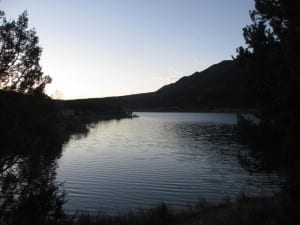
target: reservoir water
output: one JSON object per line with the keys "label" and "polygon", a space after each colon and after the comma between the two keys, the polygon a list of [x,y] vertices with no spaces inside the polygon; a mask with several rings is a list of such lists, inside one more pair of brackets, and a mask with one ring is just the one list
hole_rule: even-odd
{"label": "reservoir water", "polygon": [[63,182],[68,201],[65,205],[66,211],[86,210],[93,212],[104,211],[108,213],[126,212],[140,207],[147,208],[163,201],[169,204],[175,209],[181,209],[202,199],[217,202],[227,197],[233,198],[238,194],[242,192],[253,195],[268,195],[277,190],[281,181],[280,176],[275,174],[255,173],[251,175],[248,171],[241,167],[237,155],[240,150],[247,151],[246,147],[238,143],[233,135],[233,128],[236,123],[236,115],[232,113],[137,113],[139,118],[107,121],[103,121],[96,124],[85,137],[73,138],[65,145],[62,156],[58,162],[57,177],[58,181]]}

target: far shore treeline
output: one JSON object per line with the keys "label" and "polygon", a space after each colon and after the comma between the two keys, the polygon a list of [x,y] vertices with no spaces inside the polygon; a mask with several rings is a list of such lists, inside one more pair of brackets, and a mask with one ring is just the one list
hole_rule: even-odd
{"label": "far shore treeline", "polygon": [[[63,144],[74,134],[83,134],[88,132],[88,125],[103,119],[118,119],[132,117],[131,111],[215,111],[254,112],[259,122],[254,122],[237,113],[238,119],[236,133],[242,143],[250,147],[250,155],[241,154],[241,163],[251,171],[264,170],[270,171],[278,170],[287,177],[279,201],[270,200],[272,207],[280,205],[280,213],[282,221],[273,220],[269,223],[266,218],[259,219],[258,224],[298,224],[299,216],[296,210],[299,206],[300,174],[300,59],[298,55],[300,51],[300,0],[255,0],[255,9],[250,12],[252,23],[243,29],[246,46],[238,48],[232,60],[224,61],[205,70],[180,79],[175,83],[164,86],[155,92],[116,97],[72,100],[54,100],[45,94],[45,86],[51,82],[51,77],[44,74],[40,64],[40,59],[42,52],[36,32],[28,27],[28,16],[26,11],[15,20],[7,20],[4,11],[0,11],[0,182],[0,224],[74,224],[81,219],[74,220],[63,211],[64,195],[55,181],[56,160],[60,157]],[[244,222],[256,216],[272,215],[261,209],[236,220],[238,224],[252,224]],[[122,219],[130,224],[138,224],[128,215],[116,220],[110,217],[105,217],[107,224],[121,224]],[[149,214],[134,215],[137,218],[146,218],[153,222],[150,209]],[[163,215],[170,216],[165,205],[160,205]],[[91,218],[85,214],[86,224],[93,224]],[[163,220],[162,224],[173,224]]]}

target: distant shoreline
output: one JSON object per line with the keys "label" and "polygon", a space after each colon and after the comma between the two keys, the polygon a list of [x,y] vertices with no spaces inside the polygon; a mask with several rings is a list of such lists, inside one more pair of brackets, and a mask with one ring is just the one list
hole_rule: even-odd
{"label": "distant shoreline", "polygon": [[170,113],[238,113],[253,113],[251,114],[258,112],[258,109],[251,108],[245,109],[231,109],[225,108],[207,109],[188,110],[181,110],[177,109],[177,110],[165,108],[153,108],[151,109],[130,109],[133,113],[136,112],[151,112]]}

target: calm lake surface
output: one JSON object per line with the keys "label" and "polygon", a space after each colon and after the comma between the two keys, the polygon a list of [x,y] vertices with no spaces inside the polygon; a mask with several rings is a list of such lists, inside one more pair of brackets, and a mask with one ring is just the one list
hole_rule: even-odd
{"label": "calm lake surface", "polygon": [[108,213],[126,212],[140,207],[147,208],[163,201],[169,204],[175,209],[181,209],[198,201],[203,198],[212,201],[220,201],[227,196],[234,197],[241,192],[249,193],[255,195],[268,195],[277,190],[281,179],[278,175],[268,175],[264,173],[257,173],[250,175],[239,163],[237,156],[238,151],[247,148],[237,143],[232,134],[233,127],[236,122],[236,115],[232,113],[136,113],[139,118],[99,122],[86,137],[72,139],[65,145],[63,154],[58,163],[57,176],[58,180],[64,183],[68,201],[65,206],[67,211],[88,210],[92,212],[104,211]]}

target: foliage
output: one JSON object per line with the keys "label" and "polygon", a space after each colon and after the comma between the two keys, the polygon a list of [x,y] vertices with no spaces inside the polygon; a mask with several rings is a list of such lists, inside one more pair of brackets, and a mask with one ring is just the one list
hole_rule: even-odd
{"label": "foliage", "polygon": [[9,154],[17,154],[26,155],[35,152],[42,154],[55,154],[60,151],[60,147],[62,144],[62,140],[60,128],[58,122],[58,114],[54,102],[47,98],[37,95],[38,96],[24,95],[19,93],[4,91],[0,91],[0,122],[1,126],[0,133],[0,157]]}
{"label": "foliage", "polygon": [[[300,18],[298,13],[300,8],[300,2],[295,0],[290,1],[280,0],[256,0],[256,10],[253,10],[250,14],[253,24],[244,28],[244,36],[247,46],[246,48],[241,47],[237,50],[238,52],[237,60],[246,68],[246,72],[249,77],[249,85],[252,91],[253,96],[260,107],[261,112],[260,117],[265,121],[274,119],[280,122],[276,117],[280,116],[290,122],[296,109],[295,105],[299,105],[299,101],[297,101],[299,84],[299,59],[296,54],[299,52],[300,34]],[[288,115],[285,112],[293,112]]]}
{"label": "foliage", "polygon": [[27,94],[42,93],[45,87],[45,85],[51,82],[51,78],[48,76],[44,76],[42,69],[39,63],[42,50],[40,46],[38,46],[39,40],[34,29],[28,29],[28,17],[26,11],[21,14],[15,22],[15,20],[9,21],[7,20],[3,11],[0,11],[0,89],[3,89]]}
{"label": "foliage", "polygon": [[4,12],[0,10],[0,127],[0,224],[69,224],[70,220],[63,211],[62,207],[65,201],[63,192],[55,181],[56,159],[60,156],[63,139],[60,134],[57,109],[54,102],[42,93],[46,84],[50,82],[50,77],[44,76],[39,64],[41,49],[38,45],[38,38],[34,30],[28,29],[28,20],[26,11],[20,15],[17,21],[8,21],[5,17]]}
{"label": "foliage", "polygon": [[290,189],[297,189],[297,181],[299,177],[296,171],[299,171],[300,122],[299,120],[300,106],[300,59],[298,56],[300,49],[300,1],[296,0],[255,0],[255,10],[251,11],[250,15],[253,23],[243,29],[247,47],[241,47],[237,49],[238,54],[235,60],[242,66],[245,75],[247,79],[247,84],[250,96],[256,103],[258,110],[257,116],[261,122],[254,124],[242,117],[239,120],[239,128],[241,137],[248,142],[254,150],[256,155],[269,165],[283,168],[288,175],[288,183]]}

